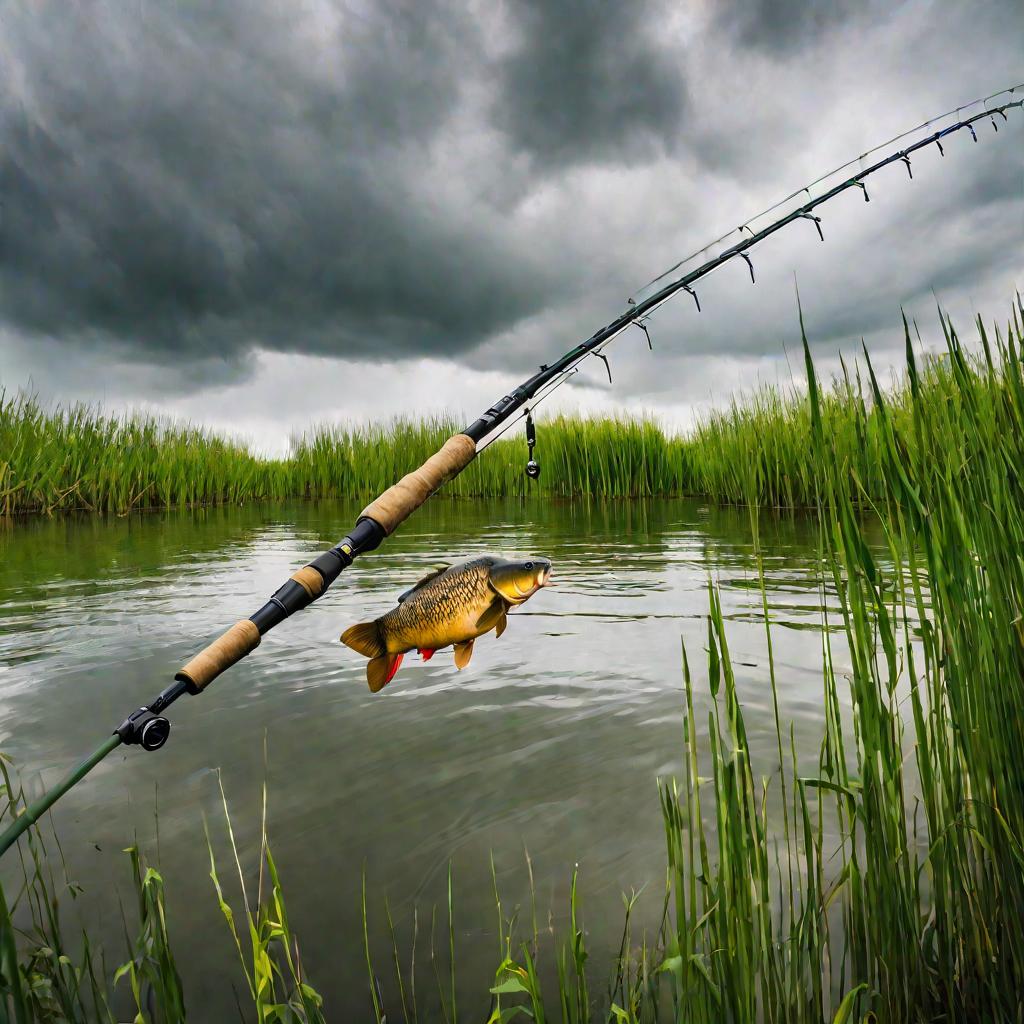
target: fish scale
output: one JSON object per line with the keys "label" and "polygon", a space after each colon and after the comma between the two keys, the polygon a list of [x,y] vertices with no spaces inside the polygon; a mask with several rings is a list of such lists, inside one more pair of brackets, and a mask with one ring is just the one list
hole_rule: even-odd
{"label": "fish scale", "polygon": [[379,620],[380,630],[388,650],[408,649],[413,646],[433,649],[471,638],[473,625],[491,604],[495,595],[487,584],[489,570],[496,560],[491,558],[479,558],[447,570],[412,593],[397,607]]}

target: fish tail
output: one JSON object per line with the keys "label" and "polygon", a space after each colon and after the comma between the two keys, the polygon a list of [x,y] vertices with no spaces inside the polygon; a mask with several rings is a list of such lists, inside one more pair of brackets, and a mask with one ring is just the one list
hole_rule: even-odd
{"label": "fish tail", "polygon": [[374,621],[359,623],[348,628],[340,637],[341,642],[368,658],[378,658],[386,653],[386,645],[380,630],[378,621]]}

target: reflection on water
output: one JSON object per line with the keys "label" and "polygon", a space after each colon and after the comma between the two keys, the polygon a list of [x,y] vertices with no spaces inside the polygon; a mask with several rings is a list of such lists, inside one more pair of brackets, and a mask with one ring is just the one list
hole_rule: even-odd
{"label": "reflection on water", "polygon": [[[639,907],[654,922],[660,907],[665,867],[655,779],[681,771],[681,638],[691,653],[701,694],[708,580],[719,583],[751,748],[771,772],[775,737],[761,603],[748,514],[685,501],[532,504],[434,500],[381,549],[349,570],[323,600],[268,634],[258,651],[196,698],[184,698],[172,709],[172,738],[162,752],[118,751],[59,804],[54,819],[75,877],[87,887],[80,909],[92,932],[119,952],[120,916],[115,891],[128,875],[121,849],[136,835],[167,877],[172,929],[194,1019],[218,1021],[236,1013],[226,973],[241,979],[209,882],[203,814],[219,837],[216,768],[221,769],[247,866],[254,863],[261,785],[269,783],[269,830],[307,968],[335,1019],[362,1019],[368,1005],[359,916],[360,872],[366,863],[370,907],[379,907],[379,970],[388,964],[382,898],[387,894],[405,940],[414,902],[428,921],[432,904],[442,905],[448,859],[454,864],[460,968],[469,1016],[486,1014],[486,976],[498,963],[489,857],[492,853],[506,908],[528,903],[524,847],[532,858],[539,908],[564,909],[572,866],[579,863],[587,935],[599,962],[617,943],[622,891],[650,885]],[[52,783],[131,711],[167,684],[174,670],[223,627],[256,609],[290,571],[345,535],[358,510],[341,502],[156,514],[125,519],[71,518],[9,525],[0,532],[0,749],[17,759],[33,789]],[[386,611],[400,592],[436,564],[483,552],[543,554],[553,558],[557,584],[511,615],[506,635],[479,640],[470,669],[456,674],[449,651],[424,664],[411,655],[392,684],[376,697],[365,688],[365,660],[337,642],[343,627]],[[805,522],[761,522],[784,729],[812,763],[821,734],[821,613],[816,534]]]}

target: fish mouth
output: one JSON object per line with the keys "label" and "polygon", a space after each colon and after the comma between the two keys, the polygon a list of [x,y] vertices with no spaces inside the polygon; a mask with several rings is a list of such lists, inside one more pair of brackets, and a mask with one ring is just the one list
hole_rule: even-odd
{"label": "fish mouth", "polygon": [[530,585],[524,589],[520,584],[515,586],[516,594],[515,598],[506,597],[506,600],[510,600],[514,604],[520,604],[524,603],[541,589],[551,585],[551,568],[549,567],[538,572],[533,579]]}

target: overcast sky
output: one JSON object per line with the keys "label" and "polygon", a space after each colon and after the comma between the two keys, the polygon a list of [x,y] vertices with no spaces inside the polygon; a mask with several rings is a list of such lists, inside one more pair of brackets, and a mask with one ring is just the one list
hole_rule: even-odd
{"label": "overcast sky", "polygon": [[[265,451],[282,451],[290,433],[320,419],[360,420],[448,411],[471,419],[534,370],[618,315],[629,296],[658,272],[834,166],[936,114],[1024,80],[1024,5],[1018,0],[910,3],[791,0],[728,2],[353,2],[0,0],[0,385],[32,387],[47,400],[101,400],[109,407],[145,406],[249,435]],[[652,356],[638,331],[610,348],[614,386],[595,361],[556,396],[563,408],[647,409],[678,425],[739,389],[790,377],[784,352],[799,346],[794,285],[798,285],[812,342],[824,368],[865,339],[883,362],[898,353],[900,305],[918,319],[927,342],[937,335],[936,298],[966,326],[973,312],[1005,321],[1015,289],[1024,289],[1024,114],[1017,111],[998,134],[983,124],[976,146],[965,132],[916,158],[912,182],[900,164],[872,179],[869,204],[852,192],[822,210],[826,244],[802,221],[759,247],[755,287],[742,264],[725,267],[699,288],[703,313],[685,295],[654,316]]]}

